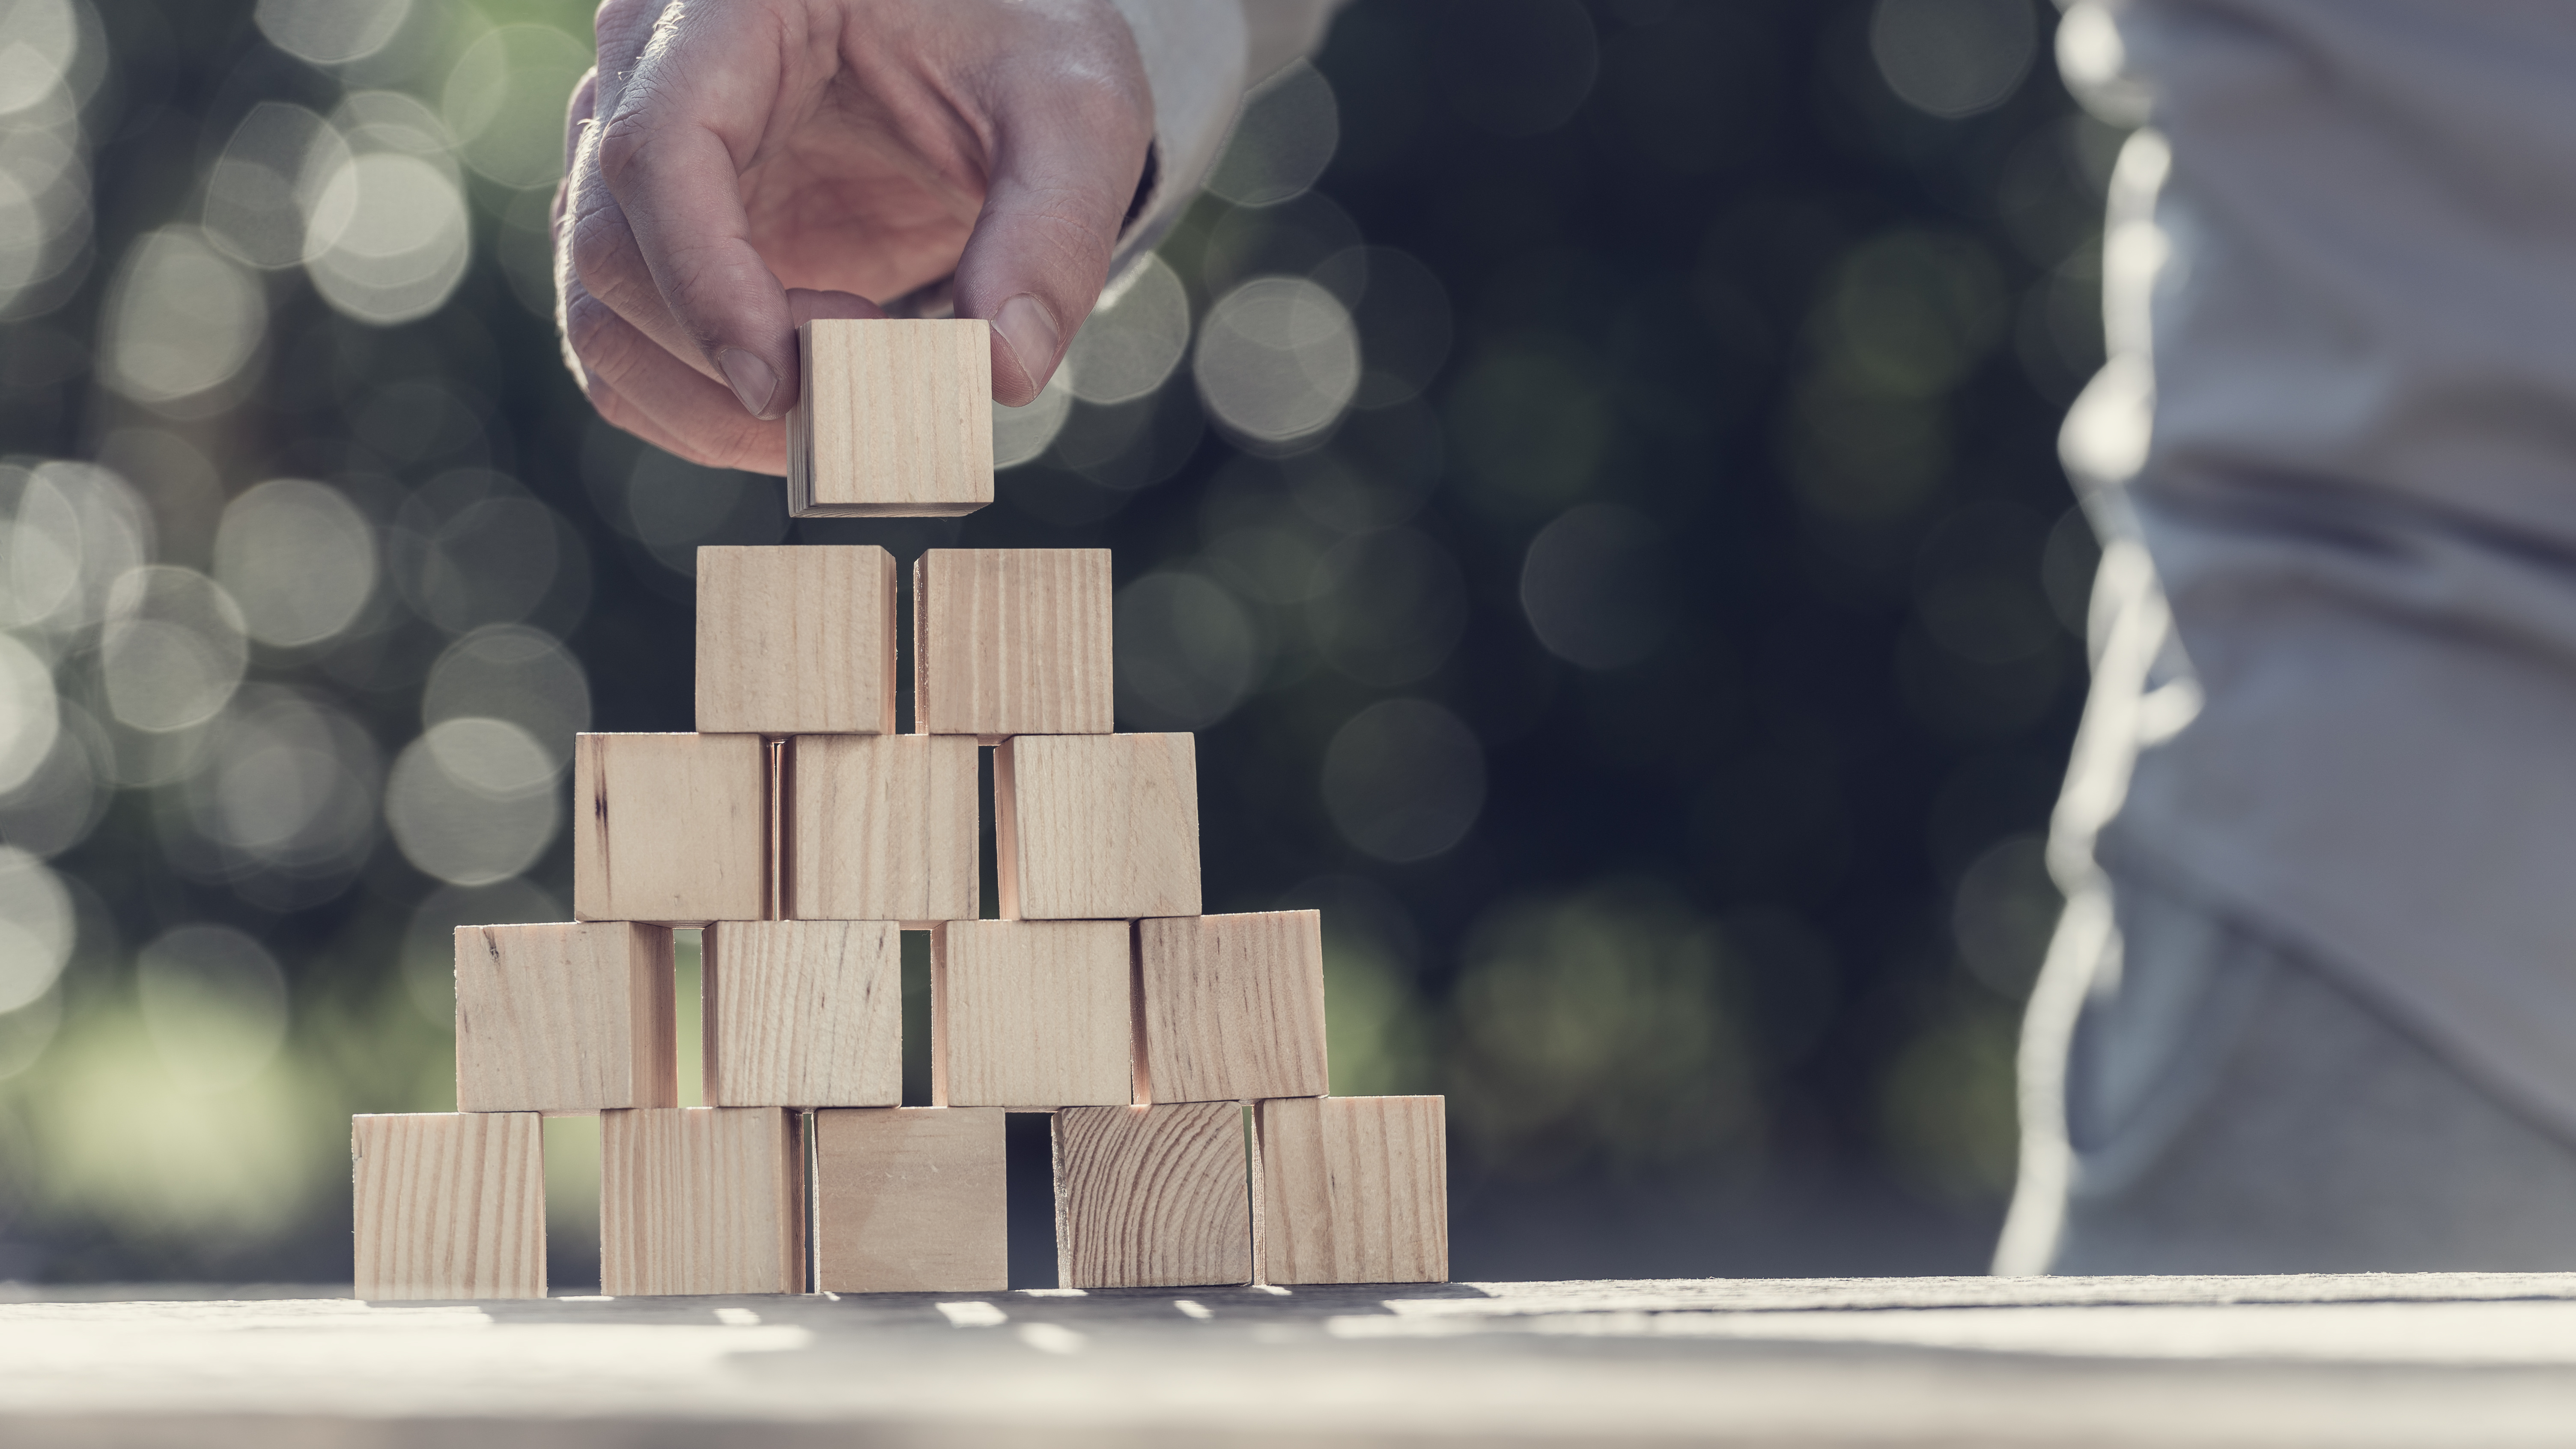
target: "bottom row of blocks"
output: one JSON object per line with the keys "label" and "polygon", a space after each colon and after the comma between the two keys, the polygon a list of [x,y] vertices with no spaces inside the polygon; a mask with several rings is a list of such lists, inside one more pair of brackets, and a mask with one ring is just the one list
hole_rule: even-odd
{"label": "bottom row of blocks", "polygon": [[[838,1108],[805,1115],[764,1107],[639,1109],[602,1112],[601,1291],[609,1296],[804,1292],[809,1278],[823,1291],[997,1291],[1008,1287],[1003,1110],[998,1108]],[[1063,1109],[1052,1116],[1059,1284],[1076,1288],[1443,1281],[1447,1273],[1444,1099],[1436,1097],[1285,1098],[1254,1104],[1254,1146],[1247,1171],[1240,1106],[1227,1102]],[[544,1297],[546,1286],[541,1116],[533,1113],[365,1115],[353,1118],[356,1290],[360,1299]]]}

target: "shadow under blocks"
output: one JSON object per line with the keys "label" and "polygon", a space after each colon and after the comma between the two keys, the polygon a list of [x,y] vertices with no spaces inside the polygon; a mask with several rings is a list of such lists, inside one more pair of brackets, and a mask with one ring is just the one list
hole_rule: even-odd
{"label": "shadow under blocks", "polygon": [[[1112,560],[1105,550],[930,550],[903,581],[890,554],[875,545],[701,548],[696,621],[696,733],[578,735],[574,739],[575,922],[461,927],[456,933],[457,1112],[353,1118],[357,1295],[369,1299],[502,1299],[546,1296],[542,1115],[596,1114],[601,1127],[600,1286],[612,1296],[993,1291],[1047,1280],[1064,1289],[1445,1281],[1449,1261],[1444,1100],[1330,1097],[1319,914],[1202,914],[1194,737],[1113,731]],[[992,496],[982,322],[829,321],[807,329],[809,399],[788,424],[813,512],[961,512]],[[702,927],[703,1107],[678,1106],[673,930]],[[928,1010],[905,1010],[904,933],[928,934]],[[921,1056],[926,1016],[928,1101],[906,1106],[904,1058]],[[909,613],[911,671],[898,673],[897,620]]]}

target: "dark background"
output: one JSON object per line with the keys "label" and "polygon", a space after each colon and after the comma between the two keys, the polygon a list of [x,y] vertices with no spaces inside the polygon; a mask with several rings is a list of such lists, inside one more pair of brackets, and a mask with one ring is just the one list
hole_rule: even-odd
{"label": "dark background", "polygon": [[[294,265],[242,272],[266,308],[252,356],[220,385],[174,403],[115,383],[116,317],[146,234],[209,223],[216,165],[256,101],[287,99],[327,117],[357,90],[405,90],[454,115],[452,67],[496,23],[542,23],[588,40],[579,6],[423,4],[375,58],[317,67],[270,44],[246,3],[120,0],[92,11],[68,78],[87,199],[0,328],[0,521],[28,509],[38,459],[102,461],[149,511],[160,561],[204,570],[228,499],[280,475],[323,481],[358,505],[383,563],[364,610],[327,641],[253,646],[219,732],[270,685],[322,719],[363,819],[328,863],[208,846],[206,769],[132,765],[144,741],[102,691],[109,645],[97,623],[20,628],[57,680],[65,744],[0,806],[0,837],[50,862],[78,921],[69,963],[45,997],[0,1018],[0,1279],[346,1278],[345,1114],[452,1107],[435,979],[446,924],[538,915],[568,898],[568,837],[512,878],[460,886],[422,868],[375,804],[424,730],[423,680],[475,627],[517,623],[562,639],[588,685],[588,729],[691,727],[689,548],[699,541],[1111,547],[1121,588],[1122,728],[1198,727],[1208,909],[1326,908],[1337,1091],[1448,1093],[1459,1278],[1979,1272],[2011,1181],[2013,1032],[2057,904],[2037,850],[2083,691],[2082,612],[2093,551],[2054,455],[2058,417],[2098,360],[2098,213],[2119,131],[2078,111],[2049,64],[2054,11],[2018,0],[1918,0],[1966,51],[1907,58],[1903,16],[1852,3],[1357,4],[1320,53],[1340,143],[1313,190],[1258,208],[1206,197],[1160,250],[1199,315],[1246,277],[1314,274],[1350,303],[1369,376],[1337,426],[1283,446],[1208,423],[1187,359],[1142,402],[1077,407],[1045,457],[1001,474],[996,506],[959,522],[787,522],[774,480],[717,476],[648,454],[589,415],[540,312],[543,183],[451,166],[471,207],[472,263],[443,306],[390,326],[345,314]],[[1945,118],[1903,98],[1909,65],[1997,66],[2026,66],[1993,105]],[[558,1282],[584,1270],[581,1123],[550,1123]],[[262,943],[287,989],[248,968],[154,942],[207,922]],[[251,1044],[233,1071],[189,1067],[197,1008]],[[489,502],[543,504],[535,545]]]}

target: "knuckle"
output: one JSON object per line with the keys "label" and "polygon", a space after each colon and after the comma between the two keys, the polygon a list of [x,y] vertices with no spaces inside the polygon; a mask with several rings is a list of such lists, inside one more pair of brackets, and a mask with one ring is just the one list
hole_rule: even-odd
{"label": "knuckle", "polygon": [[585,290],[565,295],[562,306],[562,325],[567,344],[588,370],[602,372],[622,372],[631,356],[634,329],[595,296]]}
{"label": "knuckle", "polygon": [[643,160],[653,127],[641,108],[650,97],[630,94],[621,97],[616,113],[594,126],[600,175],[612,186],[620,183],[631,169]]}
{"label": "knuckle", "polygon": [[594,33],[604,37],[626,34],[652,21],[663,8],[664,0],[603,0],[594,13]]}
{"label": "knuckle", "polygon": [[637,254],[633,235],[613,209],[587,208],[576,211],[570,223],[568,250],[574,272],[596,290],[622,284],[635,265]]}

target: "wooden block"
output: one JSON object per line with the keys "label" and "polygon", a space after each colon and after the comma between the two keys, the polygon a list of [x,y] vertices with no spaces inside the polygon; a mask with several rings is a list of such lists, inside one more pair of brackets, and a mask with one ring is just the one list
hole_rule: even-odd
{"label": "wooden block", "polygon": [[895,563],[881,546],[701,547],[697,553],[696,726],[701,733],[814,734],[891,734],[896,721]]}
{"label": "wooden block", "polygon": [[890,736],[798,736],[788,742],[786,760],[789,815],[782,909],[794,919],[930,922],[976,918],[980,913],[979,827],[976,741],[962,737]]}
{"label": "wooden block", "polygon": [[1200,912],[1200,863],[1193,735],[1181,734],[1026,736],[1004,741],[995,752],[995,793],[1000,915],[1016,919],[1087,919],[1189,916]]}
{"label": "wooden block", "polygon": [[768,752],[759,736],[747,734],[590,734],[577,734],[574,766],[575,914],[580,919],[692,924],[765,918],[769,904]]}
{"label": "wooden block", "polygon": [[541,1118],[534,1113],[358,1115],[352,1118],[355,1296],[363,1300],[541,1298],[546,1296],[546,1250]]}
{"label": "wooden block", "polygon": [[816,320],[799,328],[802,388],[787,418],[788,506],[794,516],[953,516],[975,511],[994,499],[989,324],[979,320]]}
{"label": "wooden block", "polygon": [[803,1150],[798,1115],[773,1108],[698,1108],[602,1113],[601,1238],[602,1293],[613,1296],[803,1292],[805,1283]]}
{"label": "wooden block", "polygon": [[1320,1097],[1329,1090],[1320,917],[1314,910],[1143,920],[1138,925],[1139,1005],[1142,1100],[1159,1102],[1234,1101],[1281,1097]]}
{"label": "wooden block", "polygon": [[935,927],[932,939],[932,1100],[940,1105],[1049,1109],[1071,1105],[1128,1104],[1133,1098],[1130,929],[1124,921],[962,921]]}
{"label": "wooden block", "polygon": [[884,1108],[822,1111],[814,1115],[818,1286],[828,1292],[976,1292],[1008,1289],[1008,1228],[1003,1111],[971,1108]]}
{"label": "wooden block", "polygon": [[915,728],[922,733],[975,735],[988,738],[1019,734],[1106,734],[1115,727],[1111,555],[1105,548],[1046,550],[929,550],[916,561],[914,574]]}
{"label": "wooden block", "polygon": [[1445,1098],[1417,1097],[1307,1098],[1256,1104],[1257,1176],[1262,1185],[1262,1281],[1283,1284],[1443,1282],[1448,1276]]}
{"label": "wooden block", "polygon": [[1053,1118],[1059,1286],[1089,1288],[1240,1284],[1249,1281],[1252,1268],[1251,1228],[1242,1111],[1235,1103],[1200,1103],[1150,1106],[1073,1108]]}
{"label": "wooden block", "polygon": [[623,922],[458,926],[455,942],[457,1103],[465,1112],[585,1112],[605,1109],[668,1106],[677,1104],[673,941],[668,928]]}
{"label": "wooden block", "polygon": [[704,1099],[709,1106],[878,1106],[902,1101],[900,928],[891,922],[719,922],[703,935],[702,969]]}

